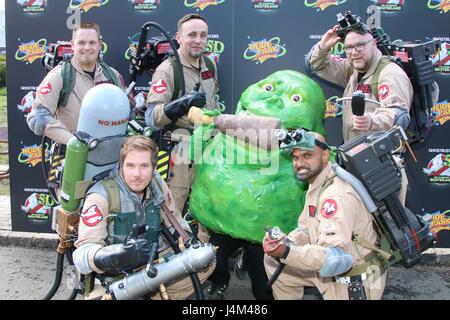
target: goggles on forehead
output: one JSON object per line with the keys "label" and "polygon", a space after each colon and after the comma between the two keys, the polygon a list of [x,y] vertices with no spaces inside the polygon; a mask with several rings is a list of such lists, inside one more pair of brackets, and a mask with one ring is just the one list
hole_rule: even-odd
{"label": "goggles on forehead", "polygon": [[283,129],[278,129],[275,134],[281,143],[280,146],[281,149],[289,154],[296,148],[303,150],[309,151],[313,151],[315,146],[317,146],[324,150],[329,149],[329,146],[327,144],[316,139],[314,133],[301,128],[289,132]]}
{"label": "goggles on forehead", "polygon": [[362,18],[352,15],[350,11],[347,11],[344,16],[340,13],[337,14],[337,18],[339,26],[336,32],[343,42],[346,36],[349,31],[353,31],[362,34],[366,34],[370,33],[370,30],[366,24],[360,19]]}

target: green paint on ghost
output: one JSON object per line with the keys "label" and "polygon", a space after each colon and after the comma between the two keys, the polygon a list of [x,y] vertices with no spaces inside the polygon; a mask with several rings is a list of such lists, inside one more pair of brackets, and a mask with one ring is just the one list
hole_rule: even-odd
{"label": "green paint on ghost", "polygon": [[[191,157],[195,164],[195,179],[192,189],[190,201],[190,210],[199,222],[210,230],[257,243],[261,243],[267,225],[278,226],[287,233],[296,228],[298,217],[302,210],[307,189],[307,184],[298,181],[294,174],[291,157],[281,150],[268,151],[238,140],[217,131],[211,125],[197,128],[191,138]],[[255,115],[276,117],[280,119],[283,128],[294,128],[303,127],[324,134],[323,119],[326,101],[320,86],[310,78],[296,71],[286,70],[276,72],[247,88],[241,96],[236,112],[237,115]]]}

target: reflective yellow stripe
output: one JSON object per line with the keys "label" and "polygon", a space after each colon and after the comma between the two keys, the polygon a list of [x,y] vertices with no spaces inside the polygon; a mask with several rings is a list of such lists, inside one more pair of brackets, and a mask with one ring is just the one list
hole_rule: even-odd
{"label": "reflective yellow stripe", "polygon": [[169,154],[165,151],[159,151],[158,156],[157,167],[157,171],[161,176],[164,180],[166,180],[169,166]]}

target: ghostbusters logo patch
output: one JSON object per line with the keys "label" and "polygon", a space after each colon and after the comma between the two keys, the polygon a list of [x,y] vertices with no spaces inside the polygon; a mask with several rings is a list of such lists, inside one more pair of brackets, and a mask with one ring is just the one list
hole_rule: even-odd
{"label": "ghostbusters logo patch", "polygon": [[103,217],[99,208],[95,205],[94,205],[82,212],[81,217],[84,224],[89,227],[93,227],[103,220]]}
{"label": "ghostbusters logo patch", "polygon": [[326,199],[322,206],[320,211],[321,215],[325,218],[330,218],[334,216],[338,209],[336,201],[332,199]]}
{"label": "ghostbusters logo patch", "polygon": [[383,100],[387,98],[388,97],[390,93],[390,89],[388,85],[386,84],[382,84],[378,89],[378,98],[379,100]]}
{"label": "ghostbusters logo patch", "polygon": [[51,92],[52,88],[52,87],[51,83],[47,83],[47,85],[42,86],[39,88],[39,92],[44,95],[49,94]]}
{"label": "ghostbusters logo patch", "polygon": [[153,83],[152,84],[152,89],[155,93],[160,94],[164,93],[165,92],[167,88],[167,84],[165,80],[158,80]]}

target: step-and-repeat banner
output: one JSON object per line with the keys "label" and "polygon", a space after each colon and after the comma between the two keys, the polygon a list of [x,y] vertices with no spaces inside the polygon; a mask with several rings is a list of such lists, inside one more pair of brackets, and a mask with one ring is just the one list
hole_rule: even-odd
{"label": "step-and-repeat banner", "polygon": [[[8,114],[12,229],[16,231],[51,232],[52,208],[54,204],[44,181],[41,165],[41,138],[31,132],[25,121],[37,88],[45,74],[41,61],[47,46],[60,40],[71,41],[71,31],[68,27],[78,20],[97,22],[101,27],[104,61],[117,68],[127,80],[130,46],[137,43],[141,27],[145,22],[152,21],[159,23],[173,36],[176,31],[176,21],[186,13],[200,13],[209,23],[208,49],[217,56],[221,90],[220,99],[229,114],[233,112],[242,92],[250,85],[279,70],[292,69],[305,73],[304,56],[327,29],[336,24],[336,14],[350,10],[364,19],[368,5],[376,5],[380,7],[382,27],[392,40],[399,39],[406,41],[439,39],[441,43],[439,50],[432,56],[437,81],[440,87],[439,101],[433,108],[432,128],[429,139],[424,143],[412,146],[418,161],[407,158],[410,189],[407,204],[412,211],[432,215],[434,232],[438,235],[440,247],[450,247],[450,103],[450,1],[444,0],[216,0],[7,0],[6,6]],[[325,123],[330,144],[342,142],[340,108],[332,102],[342,95],[342,91],[322,83],[328,100]],[[148,90],[148,78],[139,77],[137,88],[142,91]],[[333,48],[333,54],[344,55],[342,43]],[[160,36],[156,29],[150,29],[150,36]]]}

